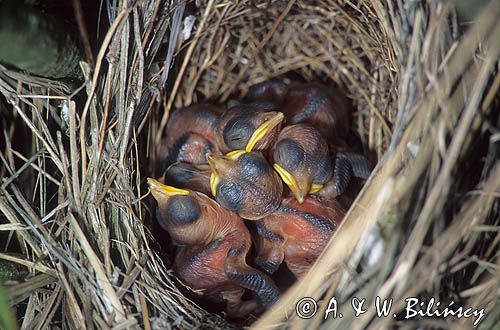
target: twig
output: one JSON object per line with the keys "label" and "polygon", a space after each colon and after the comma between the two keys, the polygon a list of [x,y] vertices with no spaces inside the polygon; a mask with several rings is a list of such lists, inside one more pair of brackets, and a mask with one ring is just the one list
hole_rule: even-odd
{"label": "twig", "polygon": [[160,123],[155,140],[156,150],[158,154],[159,149],[160,141],[162,137],[162,132],[164,131],[169,115],[169,113],[179,88],[185,71],[190,60],[194,50],[198,42],[203,31],[215,0],[209,0],[201,21],[196,33],[194,39],[191,44],[187,51],[180,69],[169,96],[168,101],[165,107]]}
{"label": "twig", "polygon": [[94,60],[91,48],[85,23],[83,11],[81,5],[80,0],[72,0],[73,7],[75,16],[77,21],[79,31],[83,42],[84,48],[86,54],[87,60],[92,69],[95,65]]}

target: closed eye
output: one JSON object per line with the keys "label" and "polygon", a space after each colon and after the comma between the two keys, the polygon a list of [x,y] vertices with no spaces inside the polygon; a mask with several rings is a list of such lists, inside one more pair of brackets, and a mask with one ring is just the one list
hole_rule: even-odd
{"label": "closed eye", "polygon": [[223,133],[224,141],[230,148],[235,149],[242,149],[246,145],[246,141],[251,135],[253,131],[253,128],[247,121],[240,118],[234,118],[225,126]]}

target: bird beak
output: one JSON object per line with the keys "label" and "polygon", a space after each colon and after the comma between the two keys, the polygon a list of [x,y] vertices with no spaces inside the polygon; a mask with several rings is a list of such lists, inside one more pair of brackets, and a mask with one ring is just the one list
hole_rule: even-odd
{"label": "bird beak", "polygon": [[273,129],[279,125],[284,119],[284,114],[281,112],[270,112],[265,115],[271,115],[271,117],[259,126],[253,133],[247,144],[246,149],[247,152],[251,152],[259,140],[260,140],[264,137]]}
{"label": "bird beak", "polygon": [[210,186],[211,192],[214,197],[216,197],[216,191],[218,184],[219,186],[220,181],[220,177],[217,175],[212,170],[210,177]]}
{"label": "bird beak", "polygon": [[273,166],[287,186],[288,186],[296,198],[299,203],[303,203],[305,196],[307,192],[304,192],[300,187],[300,186],[295,177],[278,164],[274,162]]}
{"label": "bird beak", "polygon": [[216,192],[217,188],[221,181],[220,176],[227,172],[232,165],[232,163],[242,155],[246,152],[243,150],[236,150],[224,155],[220,155],[212,153],[207,153],[206,156],[207,161],[211,169],[210,182],[210,188],[213,196],[216,197]]}
{"label": "bird beak", "polygon": [[186,190],[180,189],[160,183],[160,182],[152,178],[147,178],[147,183],[148,181],[149,188],[154,198],[158,200],[161,196],[166,196],[168,197],[176,195],[188,195],[190,191]]}
{"label": "bird beak", "polygon": [[309,194],[313,194],[316,193],[322,189],[324,185],[320,184],[315,184],[313,183],[310,190],[309,189]]}

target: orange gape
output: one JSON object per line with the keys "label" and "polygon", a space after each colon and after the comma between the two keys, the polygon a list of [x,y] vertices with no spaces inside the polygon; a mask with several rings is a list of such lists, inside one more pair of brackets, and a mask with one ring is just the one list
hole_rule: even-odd
{"label": "orange gape", "polygon": [[150,190],[158,204],[157,211],[157,219],[164,229],[168,231],[178,248],[174,264],[174,273],[188,286],[197,290],[201,290],[210,297],[217,299],[224,299],[227,303],[227,310],[230,315],[236,317],[246,315],[258,306],[255,301],[243,301],[242,297],[246,289],[253,291],[257,297],[257,301],[265,307],[270,307],[279,297],[279,292],[273,281],[265,274],[247,265],[246,256],[251,246],[251,239],[250,234],[243,221],[237,214],[223,208],[214,201],[202,193],[179,189],[164,185],[153,179],[148,179]]}
{"label": "orange gape", "polygon": [[283,200],[278,210],[257,223],[258,234],[256,238],[258,255],[256,263],[268,272],[273,273],[283,261],[294,274],[298,278],[302,277],[311,267],[323,250],[345,215],[345,210],[336,200],[321,202],[313,197],[306,197],[301,205],[293,196]]}

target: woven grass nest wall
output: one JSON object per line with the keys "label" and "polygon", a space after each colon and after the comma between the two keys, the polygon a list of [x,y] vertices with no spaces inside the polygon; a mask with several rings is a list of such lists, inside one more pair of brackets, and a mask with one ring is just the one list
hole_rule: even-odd
{"label": "woven grass nest wall", "polygon": [[[405,317],[406,298],[413,297],[485,310],[480,326],[487,330],[499,323],[500,231],[499,203],[500,181],[498,114],[499,97],[500,7],[496,1],[484,2],[474,19],[459,11],[465,2],[437,1],[418,2],[380,1],[264,1],[202,1],[187,4],[181,1],[118,2],[116,10],[107,9],[111,22],[93,67],[84,65],[85,83],[79,88],[0,67],[1,154],[0,171],[0,261],[15,274],[3,286],[21,328],[145,328],[234,328],[242,325],[228,322],[223,315],[209,313],[184,296],[184,290],[169,270],[170,255],[153,232],[153,203],[145,184],[146,176],[157,177],[158,142],[171,109],[203,101],[219,103],[244,95],[250,85],[287,73],[306,81],[319,81],[342,88],[353,103],[352,131],[359,136],[366,156],[379,163],[325,251],[308,275],[286,292],[280,301],[262,316],[241,321],[256,328],[376,329],[394,327],[470,328],[477,317]],[[305,296],[321,301],[315,316],[304,320],[296,315],[296,303]],[[399,316],[376,317],[375,298],[394,299],[391,313]],[[335,297],[343,317],[323,317],[331,297]],[[356,318],[351,303],[353,297],[365,300],[366,313]]]}

